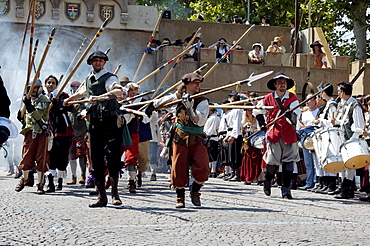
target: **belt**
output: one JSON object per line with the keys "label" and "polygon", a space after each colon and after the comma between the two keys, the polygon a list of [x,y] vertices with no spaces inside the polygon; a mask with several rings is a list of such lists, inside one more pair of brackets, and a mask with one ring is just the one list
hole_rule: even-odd
{"label": "belt", "polygon": [[228,131],[230,131],[234,128],[227,128]]}

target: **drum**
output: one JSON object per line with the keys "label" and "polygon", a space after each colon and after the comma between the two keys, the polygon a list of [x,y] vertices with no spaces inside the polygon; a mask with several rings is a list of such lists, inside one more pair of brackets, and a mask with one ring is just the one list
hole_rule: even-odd
{"label": "drum", "polygon": [[318,126],[308,126],[308,127],[301,129],[297,131],[297,134],[300,138],[300,142],[299,142],[301,146],[302,147],[309,150],[314,150],[312,135],[312,134],[315,130],[319,128]]}
{"label": "drum", "polygon": [[321,167],[324,171],[332,173],[336,173],[345,170],[346,168],[344,165],[343,159],[340,152],[340,147],[345,140],[344,136],[344,132],[338,128],[334,127],[330,128],[323,129],[320,135],[321,139],[321,151],[320,155],[321,161]]}
{"label": "drum", "polygon": [[258,149],[263,149],[264,145],[264,140],[266,132],[265,131],[261,131],[250,139],[250,142],[252,146]]}
{"label": "drum", "polygon": [[320,128],[311,133],[311,135],[315,152],[316,156],[320,166],[321,166],[322,161],[321,158],[322,147],[321,134],[325,129],[326,128]]}
{"label": "drum", "polygon": [[370,153],[369,151],[367,142],[364,140],[355,138],[347,141],[348,142],[343,143],[340,149],[344,163],[345,167],[351,169],[358,169],[370,164]]}

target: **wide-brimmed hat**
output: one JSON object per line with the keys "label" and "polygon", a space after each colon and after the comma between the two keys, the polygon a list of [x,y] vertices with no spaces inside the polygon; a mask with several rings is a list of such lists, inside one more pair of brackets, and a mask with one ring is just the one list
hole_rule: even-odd
{"label": "wide-brimmed hat", "polygon": [[133,82],[128,78],[130,77],[125,76],[121,76],[123,77],[120,77],[119,82],[122,83],[126,83]]}
{"label": "wide-brimmed hat", "polygon": [[315,46],[324,47],[320,41],[318,40],[317,39],[314,43],[310,44],[310,47],[313,48]]}
{"label": "wide-brimmed hat", "polygon": [[282,37],[281,36],[278,36],[274,37],[273,43],[274,42],[282,42]]}
{"label": "wide-brimmed hat", "polygon": [[294,86],[294,80],[285,75],[283,72],[279,72],[275,74],[274,77],[267,82],[267,87],[271,90],[275,91],[276,89],[276,87],[274,85],[277,79],[286,79],[287,83],[287,90],[288,90]]}
{"label": "wide-brimmed hat", "polygon": [[204,77],[196,73],[187,73],[189,74],[185,74],[181,79],[183,83],[189,83],[193,81],[198,80],[201,82],[203,82]]}
{"label": "wide-brimmed hat", "polygon": [[260,48],[262,48],[262,44],[257,42],[258,43],[254,43],[252,46],[252,49],[256,48],[254,47],[256,46],[260,46]]}

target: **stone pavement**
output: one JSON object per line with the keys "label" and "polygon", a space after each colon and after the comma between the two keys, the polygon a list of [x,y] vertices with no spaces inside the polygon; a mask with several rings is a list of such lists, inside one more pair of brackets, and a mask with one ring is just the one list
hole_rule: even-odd
{"label": "stone pavement", "polygon": [[370,203],[362,202],[357,199],[345,200],[336,200],[332,196],[303,191],[293,191],[294,200],[285,200],[281,198],[279,189],[273,187],[271,197],[265,197],[261,186],[245,185],[240,182],[234,183],[211,178],[202,189],[202,208],[193,207],[187,193],[185,209],[174,209],[176,193],[170,189],[167,180],[168,175],[160,174],[158,181],[152,182],[145,177],[142,188],[138,188],[137,194],[131,194],[125,189],[126,177],[120,178],[119,189],[123,205],[117,207],[110,204],[105,208],[88,208],[88,204],[97,198],[88,194],[92,190],[80,185],[64,186],[62,191],[43,195],[36,195],[36,187],[27,187],[19,193],[13,190],[19,180],[5,176],[5,172],[0,172],[0,195],[1,199],[0,228],[0,245],[199,245],[365,245],[370,245]]}

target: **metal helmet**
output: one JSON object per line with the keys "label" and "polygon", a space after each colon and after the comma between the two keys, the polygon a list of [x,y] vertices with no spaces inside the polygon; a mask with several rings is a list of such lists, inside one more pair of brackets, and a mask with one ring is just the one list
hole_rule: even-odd
{"label": "metal helmet", "polygon": [[[39,78],[37,78],[34,84],[34,87],[38,87],[39,88],[37,93],[38,95],[42,93],[43,93],[43,89],[42,82]],[[28,86],[28,88],[30,88],[32,84],[32,81],[29,81]]]}
{"label": "metal helmet", "polygon": [[79,87],[81,84],[81,82],[77,81],[73,81],[75,82],[72,82],[70,86],[74,86]]}
{"label": "metal helmet", "polygon": [[108,57],[104,52],[100,51],[96,51],[94,52],[88,57],[87,62],[88,65],[91,65],[91,61],[95,58],[99,58],[104,60],[107,61],[110,59]]}

